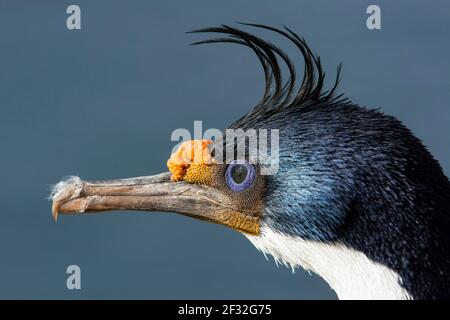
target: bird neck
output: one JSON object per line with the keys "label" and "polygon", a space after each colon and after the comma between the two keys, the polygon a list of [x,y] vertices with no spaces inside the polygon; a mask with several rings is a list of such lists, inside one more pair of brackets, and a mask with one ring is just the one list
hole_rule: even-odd
{"label": "bird neck", "polygon": [[339,299],[413,299],[410,295],[401,285],[402,280],[398,274],[382,264],[372,261],[363,253],[347,247],[340,243],[328,243],[306,240],[282,234],[263,226],[260,236],[247,236],[252,243],[265,254],[271,254],[275,260],[292,268],[299,266],[316,273],[322,277],[338,295]]}

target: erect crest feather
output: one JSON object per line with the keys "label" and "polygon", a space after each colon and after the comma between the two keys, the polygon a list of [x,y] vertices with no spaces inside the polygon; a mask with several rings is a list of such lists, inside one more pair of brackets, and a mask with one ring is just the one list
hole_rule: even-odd
{"label": "erect crest feather", "polygon": [[[251,26],[272,31],[281,35],[290,40],[301,52],[304,62],[303,80],[296,91],[296,68],[287,54],[274,44],[245,31],[225,25],[200,29],[189,32],[192,33],[215,33],[224,34],[224,37],[218,37],[192,43],[194,45],[212,43],[232,43],[246,46],[252,49],[262,65],[265,77],[265,90],[260,102],[247,114],[232,124],[229,128],[237,128],[255,121],[262,116],[268,116],[292,107],[298,107],[309,101],[314,101],[320,103],[335,99],[334,95],[339,81],[341,65],[338,66],[335,83],[329,92],[323,89],[325,75],[319,57],[313,53],[304,39],[286,27],[281,29],[259,24],[239,23],[247,26]],[[284,62],[289,72],[289,78],[284,82],[280,65],[280,59]]]}

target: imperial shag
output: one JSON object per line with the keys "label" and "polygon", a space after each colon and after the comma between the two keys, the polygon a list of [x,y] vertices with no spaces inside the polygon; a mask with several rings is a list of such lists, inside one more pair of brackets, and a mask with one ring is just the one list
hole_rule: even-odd
{"label": "imperial shag", "polygon": [[[146,177],[86,183],[75,176],[62,181],[52,191],[54,218],[60,213],[83,213],[110,210],[135,210],[176,212],[196,218],[228,226],[241,232],[262,252],[273,255],[276,260],[292,267],[301,266],[322,276],[342,299],[437,299],[449,297],[450,239],[450,183],[439,164],[420,141],[398,119],[380,112],[356,105],[341,95],[335,94],[339,73],[334,86],[328,91],[323,90],[324,74],[319,58],[314,54],[302,38],[288,28],[278,29],[262,25],[250,25],[272,31],[288,39],[298,48],[304,59],[304,72],[302,82],[297,86],[295,67],[286,53],[273,44],[245,31],[225,25],[193,31],[199,33],[219,33],[219,37],[195,43],[234,43],[250,48],[262,64],[266,82],[264,96],[255,108],[229,127],[244,129],[279,129],[279,169],[275,175],[261,175],[259,163],[246,162],[187,164],[182,161],[184,149],[180,148],[179,159],[172,157],[168,164],[172,172]],[[282,69],[286,69],[290,76],[283,82]]]}

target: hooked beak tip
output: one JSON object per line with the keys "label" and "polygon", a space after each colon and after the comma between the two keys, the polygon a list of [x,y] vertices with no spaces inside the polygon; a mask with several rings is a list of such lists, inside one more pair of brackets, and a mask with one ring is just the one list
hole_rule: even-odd
{"label": "hooked beak tip", "polygon": [[81,191],[82,181],[79,177],[71,176],[64,179],[54,186],[53,187],[49,199],[53,201],[52,206],[52,216],[55,222],[57,222],[58,217],[61,205],[66,201],[75,198],[79,195]]}
{"label": "hooked beak tip", "polygon": [[52,216],[55,222],[57,222],[58,216],[58,204],[54,202],[52,205]]}

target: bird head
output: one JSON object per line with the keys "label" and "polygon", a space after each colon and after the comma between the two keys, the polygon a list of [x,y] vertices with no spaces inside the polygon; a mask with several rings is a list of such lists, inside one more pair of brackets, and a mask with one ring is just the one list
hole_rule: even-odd
{"label": "bird head", "polygon": [[[260,140],[262,130],[276,130],[278,143],[276,151],[270,144],[268,162],[253,158],[254,151],[244,138],[242,157],[236,156],[236,148],[231,148],[232,159],[214,151],[226,149],[235,136],[225,132],[222,138],[214,141],[187,141],[167,161],[169,172],[151,176],[116,180],[87,182],[73,176],[55,185],[52,195],[54,217],[61,213],[86,213],[115,210],[129,210],[173,212],[230,227],[245,234],[260,250],[271,254],[278,260],[292,266],[301,265],[322,275],[343,296],[351,297],[337,278],[343,278],[361,293],[365,290],[375,296],[377,291],[386,297],[436,296],[448,289],[448,278],[439,278],[439,274],[448,274],[448,250],[438,249],[438,244],[447,243],[448,219],[443,219],[441,213],[450,208],[448,180],[437,163],[417,138],[397,120],[378,111],[355,105],[335,92],[339,79],[340,66],[334,84],[328,92],[323,89],[325,76],[319,59],[302,38],[288,28],[278,29],[262,25],[251,26],[271,31],[290,40],[299,51],[304,60],[303,79],[298,84],[295,64],[279,47],[246,31],[224,25],[220,27],[197,30],[193,33],[215,33],[221,36],[193,44],[228,43],[249,47],[261,63],[266,81],[265,90],[260,102],[248,113],[230,125],[229,129],[251,132]],[[432,265],[438,289],[430,287],[418,265]],[[277,165],[276,173],[264,174],[264,166],[275,161]],[[284,78],[280,62],[284,64],[290,76]],[[439,264],[438,255],[446,261],[445,265]],[[420,264],[414,256],[422,256]]]}
{"label": "bird head", "polygon": [[[300,166],[290,161],[296,158],[301,146],[297,144],[295,127],[297,123],[292,124],[288,121],[289,113],[298,110],[300,105],[321,104],[335,99],[333,95],[337,84],[327,94],[322,91],[324,76],[321,68],[320,59],[314,56],[304,40],[288,29],[280,30],[264,26],[259,26],[276,32],[290,39],[302,53],[305,61],[305,72],[302,85],[297,89],[295,66],[284,52],[271,43],[244,31],[224,25],[217,28],[209,28],[192,31],[192,33],[219,33],[227,36],[194,43],[194,45],[219,42],[239,44],[251,48],[261,62],[266,80],[265,91],[261,100],[253,110],[231,125],[229,129],[247,130],[243,133],[223,136],[219,141],[187,141],[166,161],[170,172],[152,176],[104,181],[83,181],[77,177],[69,177],[54,186],[52,194],[53,204],[53,215],[56,220],[59,213],[87,213],[114,210],[135,210],[176,212],[199,219],[221,224],[250,235],[259,235],[262,223],[269,220],[284,221],[284,216],[275,217],[276,207],[283,203],[282,208],[295,205],[290,201],[298,192],[288,193],[275,201],[265,201],[269,197],[274,200],[279,196],[267,192],[266,184],[281,189],[302,188],[304,195],[313,192],[304,186],[311,182],[311,188],[317,187],[321,181],[310,181],[315,174],[309,171],[309,177],[304,176],[307,172],[295,172]],[[250,159],[251,149],[245,142],[249,130],[274,129],[281,132],[281,157],[274,160],[283,162],[280,174],[268,175],[261,174],[261,164],[258,159]],[[234,153],[231,161],[225,161],[225,155],[220,159],[212,154],[220,147],[227,150],[226,143],[234,142],[239,134],[244,136],[244,155],[239,160]],[[290,78],[283,84],[279,57],[288,65]],[[305,226],[304,232],[315,229],[320,229],[310,220]],[[305,166],[310,161],[303,156]],[[323,223],[323,225],[332,225],[332,221]],[[256,140],[260,132],[255,132]],[[273,153],[269,146],[268,154]],[[200,162],[193,159],[199,156]]]}

